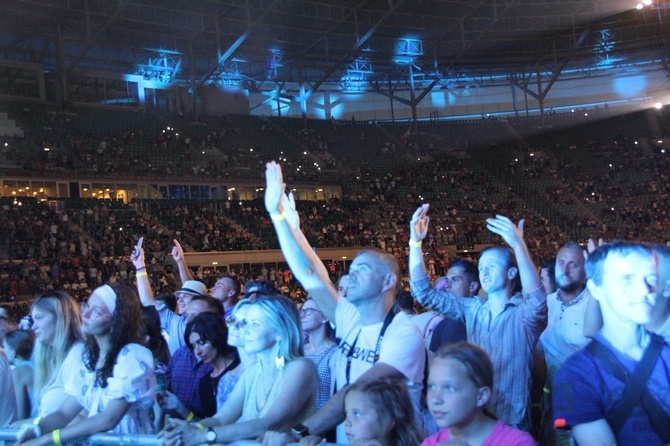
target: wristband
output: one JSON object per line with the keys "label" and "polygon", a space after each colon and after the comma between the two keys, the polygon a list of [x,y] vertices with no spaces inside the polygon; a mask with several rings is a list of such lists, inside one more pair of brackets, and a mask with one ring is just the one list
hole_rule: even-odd
{"label": "wristband", "polygon": [[146,271],[146,267],[144,266],[143,267],[137,268],[136,269],[136,270],[138,273],[142,271]]}
{"label": "wristband", "polygon": [[136,275],[136,277],[148,276],[146,275],[148,274],[144,271],[140,272],[139,271]]}
{"label": "wristband", "polygon": [[41,422],[41,417],[37,417],[35,418],[34,418],[32,424],[33,422],[32,428],[35,434],[36,438],[40,437],[42,434],[41,429],[39,425],[40,420]]}
{"label": "wristband", "polygon": [[193,420],[194,416],[195,416],[194,412],[191,411],[188,415],[185,420],[188,422],[191,422],[189,421]]}
{"label": "wristband", "polygon": [[548,394],[551,393],[550,389],[546,387],[543,387],[543,392]]}
{"label": "wristband", "polygon": [[54,443],[54,444],[59,445],[61,444],[60,433],[60,429],[56,429],[52,431],[52,439]]}
{"label": "wristband", "polygon": [[283,220],[286,219],[286,215],[283,211],[279,214],[270,214],[270,216],[273,221],[274,222],[278,222]]}
{"label": "wristband", "polygon": [[410,240],[409,243],[410,246],[413,247],[421,247],[422,245],[422,241],[414,241]]}
{"label": "wristband", "polygon": [[205,429],[204,425],[200,423],[194,423],[194,427],[195,425],[198,429],[202,430]]}

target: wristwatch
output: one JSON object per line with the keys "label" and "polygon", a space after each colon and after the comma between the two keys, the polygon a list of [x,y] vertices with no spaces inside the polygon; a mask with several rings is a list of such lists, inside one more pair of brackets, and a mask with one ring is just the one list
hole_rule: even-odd
{"label": "wristwatch", "polygon": [[302,438],[308,435],[309,435],[309,431],[308,427],[301,423],[298,424],[294,426],[293,426],[291,430],[293,434],[294,434],[300,438]]}
{"label": "wristwatch", "polygon": [[206,434],[206,437],[207,443],[211,445],[214,444],[217,438],[217,435],[213,428],[209,428]]}

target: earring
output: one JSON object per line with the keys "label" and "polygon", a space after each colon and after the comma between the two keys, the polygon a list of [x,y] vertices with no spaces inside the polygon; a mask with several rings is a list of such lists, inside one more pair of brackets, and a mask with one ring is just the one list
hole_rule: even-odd
{"label": "earring", "polygon": [[277,355],[275,358],[275,363],[276,367],[278,370],[282,370],[285,364],[285,358],[280,354],[281,348],[279,344],[279,337],[277,337]]}
{"label": "earring", "polygon": [[285,358],[282,356],[277,356],[275,359],[275,363],[276,367],[278,370],[282,370],[285,364]]}

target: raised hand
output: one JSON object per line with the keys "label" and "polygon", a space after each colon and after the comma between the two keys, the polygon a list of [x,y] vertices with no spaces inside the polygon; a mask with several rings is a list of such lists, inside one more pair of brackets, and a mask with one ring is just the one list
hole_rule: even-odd
{"label": "raised hand", "polygon": [[183,249],[180,244],[175,238],[173,241],[174,245],[170,254],[174,259],[177,263],[184,260],[184,253]]}
{"label": "raised hand", "polygon": [[273,161],[266,164],[266,186],[264,198],[267,211],[272,215],[280,214],[283,210],[282,205],[282,198],[285,194],[285,185],[283,181],[282,173],[280,165]]}
{"label": "raised hand", "polygon": [[134,250],[130,255],[130,259],[135,268],[141,268],[145,266],[145,260],[144,249],[140,247],[135,249]]}
{"label": "raised hand", "polygon": [[588,256],[599,247],[605,244],[603,238],[599,238],[597,244],[593,238],[588,239],[587,248],[583,253],[585,261],[587,258],[588,260]]}
{"label": "raised hand", "polygon": [[300,219],[299,215],[296,209],[295,201],[292,192],[289,192],[289,195],[283,194],[281,202],[282,210],[286,216],[286,219],[290,226],[295,230],[299,230]]}
{"label": "raised hand", "polygon": [[428,229],[429,225],[429,218],[427,214],[430,204],[424,204],[415,211],[412,217],[410,224],[410,241],[417,242],[424,240],[427,234]]}
{"label": "raised hand", "polygon": [[520,220],[516,226],[508,217],[497,214],[495,218],[489,218],[486,220],[487,224],[487,229],[496,234],[500,235],[511,248],[516,252],[517,249],[522,247],[526,244],[523,239],[523,229],[525,221],[524,219]]}

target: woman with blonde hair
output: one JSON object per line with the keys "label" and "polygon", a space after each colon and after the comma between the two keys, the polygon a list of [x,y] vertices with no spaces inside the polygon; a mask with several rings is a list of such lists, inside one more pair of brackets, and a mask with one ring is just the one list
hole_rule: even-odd
{"label": "woman with blonde hair", "polygon": [[[66,395],[57,410],[37,421],[33,430],[22,433],[17,443],[32,446],[43,446],[51,444],[58,444],[86,437],[98,432],[109,432],[117,434],[151,434],[154,429],[148,414],[155,400],[156,382],[154,372],[153,353],[142,345],[143,341],[141,306],[137,294],[131,287],[118,283],[97,287],[82,308],[82,330],[86,336],[84,352],[75,369],[75,378],[65,382]],[[83,412],[88,415],[75,422],[71,422]]]}
{"label": "woman with blonde hair", "polygon": [[[66,396],[64,386],[81,362],[84,349],[84,336],[81,328],[82,318],[79,304],[68,294],[61,291],[47,291],[37,297],[31,308],[31,313],[36,341],[33,353],[34,379],[33,393],[35,409],[33,413],[40,417],[47,415],[57,410]],[[14,423],[12,427],[18,427],[30,420],[21,420]]]}
{"label": "woman with blonde hair", "polygon": [[247,368],[223,406],[214,416],[194,425],[184,420],[172,420],[159,435],[164,445],[171,446],[224,443],[245,439],[255,439],[269,430],[287,431],[294,425],[308,416],[314,411],[318,380],[315,366],[310,360],[303,358],[303,340],[297,308],[288,298],[276,295],[253,296],[248,299],[246,318],[241,323],[245,351],[258,357],[258,362]]}

